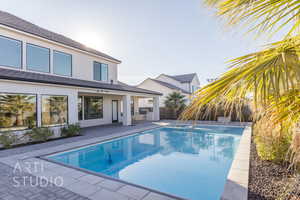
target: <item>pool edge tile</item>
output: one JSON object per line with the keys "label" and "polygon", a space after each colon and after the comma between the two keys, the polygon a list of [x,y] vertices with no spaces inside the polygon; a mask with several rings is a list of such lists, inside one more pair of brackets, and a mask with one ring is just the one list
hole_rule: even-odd
{"label": "pool edge tile", "polygon": [[236,153],[229,172],[227,178],[227,180],[225,184],[223,193],[221,197],[221,200],[247,200],[248,198],[248,182],[249,178],[250,158],[250,152],[251,138],[252,130],[250,126],[246,126],[243,132],[243,134],[238,149]]}

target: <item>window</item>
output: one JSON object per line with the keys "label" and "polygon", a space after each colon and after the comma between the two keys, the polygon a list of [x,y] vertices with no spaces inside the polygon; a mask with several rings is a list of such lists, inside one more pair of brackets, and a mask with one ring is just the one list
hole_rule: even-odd
{"label": "window", "polygon": [[23,42],[0,36],[0,65],[3,66],[17,68],[21,68],[22,62],[22,43]]}
{"label": "window", "polygon": [[101,80],[104,81],[108,81],[108,65],[106,64],[101,64]]}
{"label": "window", "polygon": [[94,63],[94,80],[102,81],[101,80],[101,63],[95,62]]}
{"label": "window", "polygon": [[103,81],[108,81],[108,66],[107,64],[97,63],[99,62],[94,62],[94,80]]}
{"label": "window", "polygon": [[79,120],[83,120],[83,104],[82,106],[83,102],[83,98],[84,97],[80,96],[78,98],[78,118]]}
{"label": "window", "polygon": [[37,46],[31,44],[27,44],[27,54],[26,52],[27,58],[27,69],[40,72],[50,72],[50,50],[46,48]]}
{"label": "window", "polygon": [[36,126],[36,95],[20,94],[0,93],[0,131],[19,130],[30,128],[30,129]]}
{"label": "window", "polygon": [[84,118],[85,120],[94,119],[98,119],[103,118],[103,99],[102,97],[98,97],[86,96],[84,98]]}
{"label": "window", "polygon": [[198,86],[192,86],[192,93],[193,93],[200,89]]}
{"label": "window", "polygon": [[42,126],[49,126],[62,125],[67,123],[68,119],[68,97],[66,96],[53,96],[43,95],[42,98]]}
{"label": "window", "polygon": [[68,76],[72,76],[72,55],[57,51],[53,51],[53,72],[58,75]]}

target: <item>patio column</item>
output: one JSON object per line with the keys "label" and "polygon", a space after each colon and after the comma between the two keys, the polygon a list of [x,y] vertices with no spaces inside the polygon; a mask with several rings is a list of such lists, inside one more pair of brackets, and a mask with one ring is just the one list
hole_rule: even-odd
{"label": "patio column", "polygon": [[132,122],[131,109],[131,96],[129,95],[124,95],[123,98],[123,121],[122,119],[123,125],[128,126],[130,126]]}
{"label": "patio column", "polygon": [[154,98],[153,96],[153,120],[156,121],[160,120],[160,115],[159,100],[159,96],[155,96]]}
{"label": "patio column", "polygon": [[133,97],[134,107],[134,114],[138,114],[139,112],[139,101],[138,97],[134,96],[136,97]]}

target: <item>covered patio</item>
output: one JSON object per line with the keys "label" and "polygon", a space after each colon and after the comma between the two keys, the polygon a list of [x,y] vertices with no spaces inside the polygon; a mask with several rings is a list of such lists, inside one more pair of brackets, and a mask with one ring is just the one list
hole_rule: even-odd
{"label": "covered patio", "polygon": [[[80,89],[78,92],[77,105],[78,103],[78,121],[82,127],[88,127],[102,125],[106,124],[121,123],[125,126],[129,126],[140,121],[157,121],[160,119],[159,108],[159,95],[149,94],[145,93],[127,92],[122,91],[102,90]],[[152,110],[146,113],[140,113],[139,108],[139,98],[153,98],[153,106]]]}

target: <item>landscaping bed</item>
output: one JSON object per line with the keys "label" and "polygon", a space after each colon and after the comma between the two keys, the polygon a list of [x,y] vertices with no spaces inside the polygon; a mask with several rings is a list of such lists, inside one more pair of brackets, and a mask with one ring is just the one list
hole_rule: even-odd
{"label": "landscaping bed", "polygon": [[297,176],[292,173],[291,170],[287,170],[288,164],[276,164],[272,162],[262,160],[258,157],[255,144],[252,139],[250,161],[249,182],[249,186],[248,199],[251,200],[296,200],[300,200],[300,175]]}

